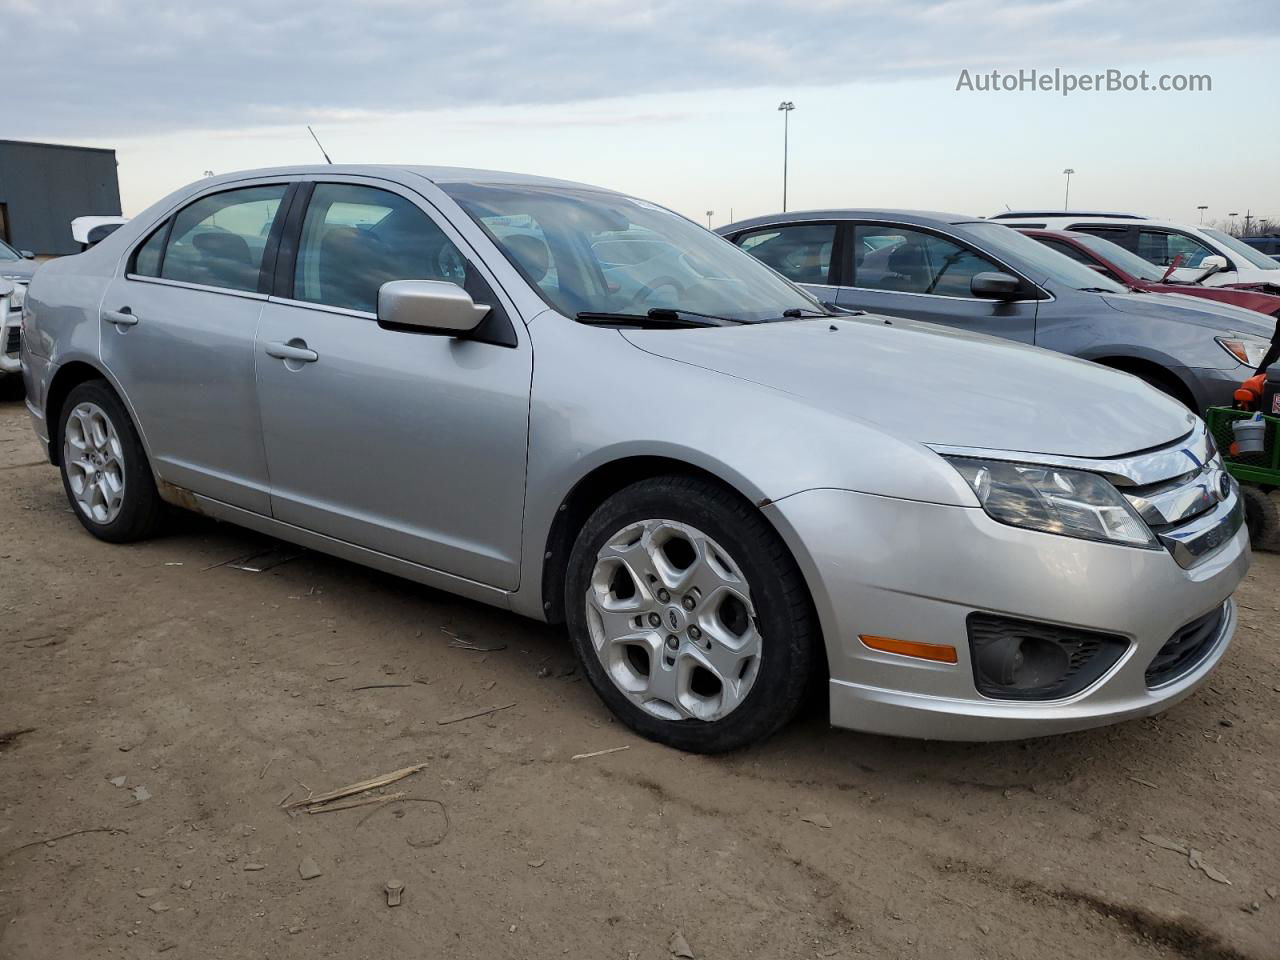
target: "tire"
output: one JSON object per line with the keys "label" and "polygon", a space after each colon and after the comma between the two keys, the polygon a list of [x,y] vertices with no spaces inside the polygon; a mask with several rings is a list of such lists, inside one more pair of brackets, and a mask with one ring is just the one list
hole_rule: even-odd
{"label": "tire", "polygon": [[1274,550],[1280,533],[1280,508],[1270,494],[1254,486],[1241,484],[1240,491],[1244,502],[1246,514],[1246,524],[1250,537],[1251,545],[1256,549]]}
{"label": "tire", "polygon": [[74,513],[84,527],[97,538],[116,544],[146,539],[160,528],[164,515],[164,505],[157,492],[151,469],[137,432],[122,402],[105,381],[92,380],[74,387],[64,402],[56,438],[61,452],[61,472],[64,490]]}
{"label": "tire", "polygon": [[608,498],[586,521],[571,551],[565,583],[566,620],[575,652],[596,692],[622,721],[643,737],[697,754],[725,752],[768,737],[793,718],[805,697],[819,639],[807,587],[787,547],[759,511],[736,494],[708,480],[686,476],[665,476],[640,481]]}

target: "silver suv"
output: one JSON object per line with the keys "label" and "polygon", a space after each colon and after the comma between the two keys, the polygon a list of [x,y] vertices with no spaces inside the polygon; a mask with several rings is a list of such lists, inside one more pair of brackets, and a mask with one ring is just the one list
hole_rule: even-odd
{"label": "silver suv", "polygon": [[1196,689],[1224,654],[1237,622],[1230,597],[1250,562],[1239,497],[1197,417],[1132,377],[1040,350],[900,319],[840,316],[736,247],[684,218],[644,200],[563,181],[447,168],[331,166],[255,171],[203,180],[164,199],[85,253],[51,262],[36,274],[27,300],[23,359],[32,421],[84,527],[103,540],[128,541],[156,531],[167,505],[181,506],[536,618],[564,623],[594,689],[624,721],[645,736],[692,751],[726,750],[770,734],[796,713],[817,675],[826,681],[832,723],[857,729],[933,738],[1002,739],[1073,730],[1158,712]]}

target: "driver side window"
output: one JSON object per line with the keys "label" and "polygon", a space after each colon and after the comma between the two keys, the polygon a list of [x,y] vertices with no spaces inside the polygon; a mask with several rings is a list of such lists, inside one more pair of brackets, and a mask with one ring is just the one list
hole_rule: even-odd
{"label": "driver side window", "polygon": [[315,186],[303,224],[294,277],[294,299],[376,314],[378,289],[387,281],[412,279],[447,281],[463,286],[467,278],[467,260],[427,214],[405,198],[385,190],[359,185],[322,183]]}
{"label": "driver side window", "polygon": [[971,298],[971,280],[977,273],[1000,272],[1001,268],[966,248],[944,238],[926,232],[895,226],[858,224],[854,230],[854,285],[861,288],[963,298]]}
{"label": "driver side window", "polygon": [[1213,250],[1185,235],[1162,231],[1142,229],[1138,234],[1138,254],[1158,266],[1170,266],[1180,254],[1179,267],[1198,267],[1203,259],[1214,254]]}

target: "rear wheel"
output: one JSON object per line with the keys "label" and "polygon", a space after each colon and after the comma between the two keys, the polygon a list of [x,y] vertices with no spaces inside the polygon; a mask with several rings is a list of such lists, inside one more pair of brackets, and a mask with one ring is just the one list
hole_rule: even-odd
{"label": "rear wheel", "polygon": [[65,493],[78,519],[95,537],[112,542],[127,542],[145,538],[159,529],[164,510],[140,439],[120,399],[104,381],[96,380],[77,385],[65,400],[59,432],[62,476]]}
{"label": "rear wheel", "polygon": [[576,653],[598,694],[622,720],[644,737],[697,753],[726,751],[768,736],[792,718],[804,697],[816,635],[808,596],[798,569],[782,541],[756,509],[732,492],[700,478],[673,476],[644,480],[610,497],[586,522],[570,556],[564,607]]}

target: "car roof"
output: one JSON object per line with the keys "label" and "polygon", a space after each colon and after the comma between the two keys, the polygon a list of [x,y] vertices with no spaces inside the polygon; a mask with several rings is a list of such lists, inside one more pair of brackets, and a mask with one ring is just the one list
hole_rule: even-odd
{"label": "car roof", "polygon": [[271,176],[295,177],[299,176],[332,174],[389,178],[397,175],[410,174],[437,184],[452,183],[531,185],[569,187],[609,193],[617,193],[606,188],[560,179],[520,173],[473,168],[407,164],[310,164],[259,168],[218,175],[199,182],[201,185]]}
{"label": "car roof", "polygon": [[[1149,226],[1199,232],[1209,228],[1204,226],[1157,219],[1141,216],[1127,217],[1114,214],[1104,214],[1100,215],[1059,211],[1051,214],[1041,215],[1030,214],[1015,218],[1006,216],[1000,218],[1005,225],[1030,227],[1034,226],[1052,229],[1062,229],[1063,224],[1073,224],[1086,222],[1102,225],[1106,223],[1121,226],[1130,225]],[[1027,223],[1021,224],[1010,222],[1015,219],[1022,220],[1036,219],[1038,223]]]}
{"label": "car roof", "polygon": [[953,225],[980,222],[983,218],[945,212],[884,208],[841,208],[837,209],[822,209],[771,214],[742,220],[715,228],[717,233],[726,234],[756,227],[763,227],[776,224],[804,221],[849,220],[878,220],[891,219],[898,223],[923,226]]}
{"label": "car roof", "polygon": [[1131,213],[1083,210],[1020,210],[1016,211],[1007,211],[994,215],[989,219],[1018,219],[1026,217],[1050,218],[1075,217],[1108,218],[1134,220],[1147,220],[1144,216]]}

